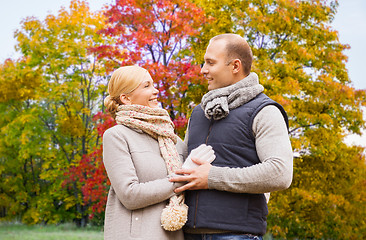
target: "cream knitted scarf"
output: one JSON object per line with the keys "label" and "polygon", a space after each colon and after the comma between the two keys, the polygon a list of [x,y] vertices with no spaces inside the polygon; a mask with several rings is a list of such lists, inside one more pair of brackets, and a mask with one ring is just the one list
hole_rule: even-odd
{"label": "cream knitted scarf", "polygon": [[[165,162],[169,174],[181,168],[182,165],[175,145],[177,141],[177,137],[174,132],[174,125],[167,111],[160,108],[152,108],[140,105],[120,105],[117,110],[116,115],[116,120],[117,124],[121,124],[131,128],[139,129],[148,134],[152,137],[158,140],[161,154]],[[171,197],[168,204],[162,213],[161,220],[162,225],[165,230],[173,231],[178,230],[183,227],[183,226],[187,220],[187,215],[188,207],[184,203],[184,194],[179,194]]]}
{"label": "cream knitted scarf", "polygon": [[249,101],[255,97],[264,90],[263,86],[259,83],[257,74],[252,71],[249,75],[240,81],[232,85],[225,87],[217,89],[212,90],[205,94],[202,99],[201,104],[202,109],[204,110],[205,116],[209,119],[219,120],[226,117],[229,113],[229,110],[234,109],[244,104]]}

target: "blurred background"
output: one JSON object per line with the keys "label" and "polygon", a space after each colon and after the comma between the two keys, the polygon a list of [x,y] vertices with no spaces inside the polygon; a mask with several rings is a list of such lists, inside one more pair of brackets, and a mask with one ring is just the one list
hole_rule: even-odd
{"label": "blurred background", "polygon": [[232,32],[242,35],[252,47],[254,58],[253,71],[257,73],[267,95],[283,105],[289,116],[291,141],[294,151],[294,180],[289,190],[272,193],[269,204],[268,229],[267,237],[277,239],[362,239],[366,233],[366,206],[365,125],[366,83],[363,72],[366,50],[362,40],[366,38],[366,2],[361,0],[343,1],[321,0],[317,1],[201,0],[101,1],[95,0],[22,1],[2,1],[0,11],[0,87],[0,218],[4,235],[15,225],[54,226],[67,223],[78,229],[97,228],[99,232],[103,224],[105,203],[109,184],[102,162],[102,138],[104,131],[116,123],[104,110],[103,99],[106,95],[106,85],[112,71],[122,65],[137,64],[148,69],[156,83],[162,107],[168,110],[175,124],[177,133],[183,137],[190,114],[206,92],[207,86],[199,71],[209,38],[221,33]]}

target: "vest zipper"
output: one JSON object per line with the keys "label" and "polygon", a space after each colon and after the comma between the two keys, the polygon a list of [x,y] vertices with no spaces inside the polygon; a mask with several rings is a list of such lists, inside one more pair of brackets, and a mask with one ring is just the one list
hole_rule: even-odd
{"label": "vest zipper", "polygon": [[214,122],[215,121],[211,119],[210,122],[210,124],[208,132],[206,139],[205,145],[206,144],[207,146],[209,136]]}
{"label": "vest zipper", "polygon": [[194,222],[193,228],[196,228],[196,220],[198,205],[198,194],[199,194],[197,191],[196,196],[196,204],[194,205],[196,205],[195,209]]}
{"label": "vest zipper", "polygon": [[[196,220],[198,205],[199,192],[197,192],[196,197],[196,205],[195,203],[196,207],[195,210],[194,221],[193,228],[196,228]],[[214,122],[215,121],[211,119],[210,122],[210,124],[208,132],[205,143],[207,146],[208,139]]]}

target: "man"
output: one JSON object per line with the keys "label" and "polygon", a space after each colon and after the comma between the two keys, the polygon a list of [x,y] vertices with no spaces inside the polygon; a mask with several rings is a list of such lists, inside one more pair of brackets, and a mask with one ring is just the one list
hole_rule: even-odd
{"label": "man", "polygon": [[263,94],[263,86],[259,84],[257,75],[251,71],[252,59],[252,52],[247,42],[237,34],[222,34],[211,39],[205,53],[203,66],[201,71],[208,80],[208,93],[203,96],[201,104],[194,109],[191,116],[185,140],[189,151],[204,143],[212,146],[215,152],[216,158],[211,164],[199,159],[191,159],[200,166],[193,169],[183,169],[175,172],[182,175],[169,179],[175,182],[188,182],[184,185],[176,189],[177,193],[187,190],[186,195],[186,203],[189,207],[188,218],[185,228],[185,239],[205,239],[209,237],[213,239],[261,239],[266,232],[266,218],[268,214],[267,203],[264,193],[285,189],[290,186],[292,179],[292,165],[293,155],[290,141],[288,135],[288,123],[287,116],[282,106]]}

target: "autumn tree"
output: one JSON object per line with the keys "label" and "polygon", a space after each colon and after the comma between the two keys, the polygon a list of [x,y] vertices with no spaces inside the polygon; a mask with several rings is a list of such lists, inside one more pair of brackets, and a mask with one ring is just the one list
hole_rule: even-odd
{"label": "autumn tree", "polygon": [[205,83],[199,75],[199,66],[191,64],[192,54],[189,47],[188,40],[199,33],[199,28],[205,21],[202,10],[191,2],[186,0],[175,0],[171,1],[163,0],[118,0],[106,10],[107,23],[106,28],[100,31],[104,36],[111,37],[116,40],[115,44],[101,46],[95,49],[99,57],[105,59],[109,59],[109,63],[108,67],[112,70],[120,66],[137,64],[147,69],[152,76],[160,92],[159,97],[163,108],[169,111],[177,126],[185,129],[186,118],[190,108],[190,101],[187,99],[197,98],[195,90]]}
{"label": "autumn tree", "polygon": [[[71,166],[66,174],[69,178],[63,183],[69,184],[75,181],[78,181],[82,183],[81,190],[83,194],[83,201],[86,208],[86,212],[92,222],[98,225],[104,225],[104,216],[107,199],[107,194],[109,189],[110,183],[105,170],[103,162],[103,146],[101,143],[95,146],[88,154],[83,155],[78,164]],[[102,138],[105,131],[116,124],[115,120],[108,114],[101,111],[92,117],[99,137]]]}
{"label": "autumn tree", "polygon": [[271,0],[263,1],[259,0],[245,1],[240,0],[224,1],[194,0],[204,10],[209,21],[200,34],[202,41],[192,43],[197,62],[201,63],[205,47],[212,36],[220,33],[231,32],[239,34],[245,38],[252,48],[254,56],[253,71],[259,75],[260,83],[264,85],[266,94],[284,106],[289,116],[291,141],[295,153],[293,186],[288,190],[273,194],[270,201],[269,230],[274,236],[285,238],[339,239],[357,239],[365,235],[365,193],[361,189],[365,189],[365,156],[361,154],[362,148],[347,146],[344,142],[345,135],[349,133],[360,134],[360,129],[365,128],[361,107],[365,102],[365,92],[353,88],[345,66],[348,57],[342,52],[350,46],[339,42],[337,31],[330,27],[336,13],[338,2],[323,0],[311,1]]}
{"label": "autumn tree", "polygon": [[[107,38],[101,36],[96,32],[104,26],[104,15],[100,12],[92,13],[85,1],[73,0],[70,4],[70,9],[61,8],[57,15],[48,15],[44,21],[31,17],[26,18],[21,24],[21,28],[16,31],[17,48],[22,55],[19,63],[9,61],[1,67],[7,74],[0,80],[10,86],[2,96],[1,102],[5,118],[1,123],[1,130],[6,138],[1,143],[1,161],[6,164],[1,169],[2,179],[12,179],[14,185],[0,188],[5,200],[1,205],[6,209],[8,215],[19,214],[26,223],[57,222],[73,219],[81,226],[86,225],[88,218],[88,204],[85,200],[82,188],[83,183],[79,181],[67,182],[71,175],[70,169],[78,165],[83,157],[93,151],[95,146],[99,146],[100,137],[91,118],[100,110],[107,76],[102,61],[97,60],[95,55],[89,51],[90,47],[113,43]],[[16,196],[17,190],[22,189],[32,189],[30,193]],[[12,69],[22,69],[17,73],[12,73]],[[29,187],[34,183],[28,179],[33,179],[36,185]],[[13,171],[12,166],[18,166]],[[12,201],[15,196],[16,201]],[[12,211],[13,207],[17,209]]]}
{"label": "autumn tree", "polygon": [[12,220],[15,216],[19,216],[23,215],[25,222],[33,220],[30,218],[38,218],[37,214],[32,210],[40,200],[40,196],[48,191],[48,184],[39,178],[44,160],[51,158],[51,154],[46,153],[51,142],[50,135],[41,127],[41,123],[37,116],[41,112],[36,109],[32,108],[33,101],[37,101],[42,91],[38,87],[44,84],[44,80],[41,69],[33,69],[27,65],[27,62],[22,59],[15,61],[9,59],[0,65],[0,82],[1,86],[0,93],[0,132],[2,137],[0,139],[0,199],[1,219]]}

